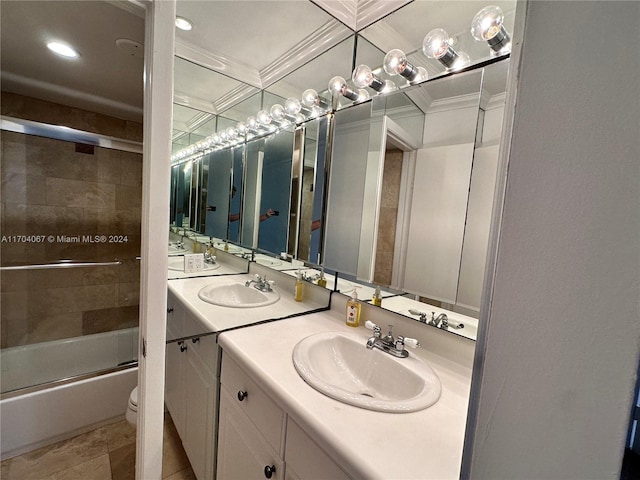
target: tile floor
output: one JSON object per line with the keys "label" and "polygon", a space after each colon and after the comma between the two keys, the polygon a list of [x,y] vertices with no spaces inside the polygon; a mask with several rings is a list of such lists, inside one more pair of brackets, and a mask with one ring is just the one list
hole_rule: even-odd
{"label": "tile floor", "polygon": [[[135,429],[123,420],[75,437],[1,462],[0,479],[5,480],[38,480],[42,479],[61,480],[135,480],[135,446],[136,440]],[[195,476],[191,468],[174,425],[167,413],[164,429],[162,478],[168,480],[195,480]]]}

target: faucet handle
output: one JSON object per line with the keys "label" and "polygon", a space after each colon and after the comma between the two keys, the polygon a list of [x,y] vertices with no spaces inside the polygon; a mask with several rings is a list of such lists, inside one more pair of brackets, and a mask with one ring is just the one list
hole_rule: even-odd
{"label": "faucet handle", "polygon": [[376,324],[372,322],[367,320],[365,323],[365,327],[368,329],[372,330],[374,334],[374,336],[379,337],[380,337],[381,332],[381,328]]}

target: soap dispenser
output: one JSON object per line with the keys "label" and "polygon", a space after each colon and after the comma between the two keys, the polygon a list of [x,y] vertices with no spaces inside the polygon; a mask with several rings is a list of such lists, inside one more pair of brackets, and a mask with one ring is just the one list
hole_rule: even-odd
{"label": "soap dispenser", "polygon": [[322,267],[321,269],[320,276],[317,281],[317,285],[321,286],[326,288],[327,282],[327,281],[324,275],[324,268]]}
{"label": "soap dispenser", "polygon": [[357,293],[355,287],[351,295],[351,299],[347,301],[346,306],[346,325],[352,327],[358,327],[360,323],[361,308],[361,304],[358,300]]}
{"label": "soap dispenser", "polygon": [[376,288],[372,298],[372,304],[380,307],[382,302],[382,298],[381,293],[380,286],[376,286]]}
{"label": "soap dispenser", "polygon": [[302,273],[299,268],[296,274],[296,279],[294,295],[294,300],[300,303],[303,299],[304,281],[302,275]]}

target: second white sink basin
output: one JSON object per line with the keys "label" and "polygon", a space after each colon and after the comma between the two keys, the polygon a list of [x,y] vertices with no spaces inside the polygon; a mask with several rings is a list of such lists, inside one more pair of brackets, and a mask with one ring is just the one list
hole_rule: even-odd
{"label": "second white sink basin", "polygon": [[[174,271],[184,271],[184,256],[170,256],[168,260],[168,269]],[[219,263],[212,264],[204,262],[203,271],[207,271],[214,270],[220,267]]]}
{"label": "second white sink basin", "polygon": [[414,355],[404,358],[396,358],[378,349],[368,350],[365,345],[366,339],[361,335],[336,332],[327,332],[309,336],[298,343],[293,352],[293,363],[298,373],[306,383],[322,393],[344,403],[371,410],[396,413],[405,413],[425,409],[438,401],[441,393],[441,384],[437,375],[429,365]]}
{"label": "second white sink basin", "polygon": [[236,308],[252,308],[261,307],[273,304],[279,300],[280,296],[277,291],[265,292],[260,291],[252,286],[248,287],[240,283],[208,286],[201,289],[198,294],[199,298],[204,301],[215,305]]}

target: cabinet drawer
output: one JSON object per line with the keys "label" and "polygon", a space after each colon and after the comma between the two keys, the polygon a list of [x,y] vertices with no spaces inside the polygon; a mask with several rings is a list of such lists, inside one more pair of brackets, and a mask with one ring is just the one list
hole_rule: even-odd
{"label": "cabinet drawer", "polygon": [[221,378],[221,383],[240,410],[244,412],[268,442],[278,454],[282,453],[284,426],[286,418],[284,413],[255,383],[228,355],[223,355]]}
{"label": "cabinet drawer", "polygon": [[167,302],[167,340],[171,340],[179,338],[183,336],[184,326],[184,310],[181,304],[170,291],[168,291]]}
{"label": "cabinet drawer", "polygon": [[215,333],[186,340],[185,343],[191,351],[195,353],[203,364],[207,367],[214,376],[218,377],[218,347],[216,339],[217,335]]}

